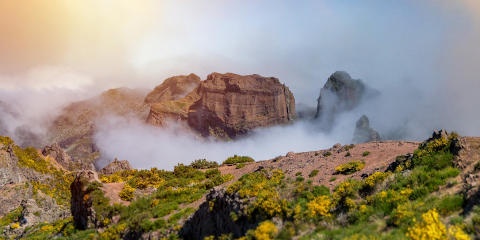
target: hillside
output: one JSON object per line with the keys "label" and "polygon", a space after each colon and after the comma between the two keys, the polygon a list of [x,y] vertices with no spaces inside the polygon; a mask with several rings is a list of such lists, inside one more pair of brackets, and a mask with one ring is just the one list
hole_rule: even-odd
{"label": "hillside", "polygon": [[[342,146],[336,145],[329,149],[302,153],[292,153],[269,160],[255,162],[249,157],[233,156],[220,165],[204,160],[195,161],[190,166],[177,165],[173,171],[129,169],[128,163],[119,161],[108,169],[110,175],[99,174],[93,171],[68,172],[63,170],[53,159],[45,158],[38,152],[31,152],[26,158],[23,152],[31,150],[18,148],[7,138],[3,138],[2,149],[5,168],[2,179],[9,178],[5,173],[12,172],[17,176],[28,176],[15,180],[7,180],[1,189],[3,203],[10,202],[9,208],[2,210],[0,221],[4,238],[47,239],[54,236],[58,239],[216,239],[293,239],[471,239],[479,237],[480,210],[478,206],[479,184],[480,137],[461,137],[441,131],[423,143],[391,141]],[[36,196],[53,196],[53,205],[43,206],[46,212],[61,206],[70,206],[70,211],[45,220],[26,221],[28,213],[38,216],[24,202],[35,202]],[[32,190],[28,186],[41,175],[56,186],[71,185],[70,190],[49,189],[33,184]],[[32,158],[42,164],[43,168],[27,164]],[[18,195],[21,189],[34,191],[33,195]],[[11,193],[16,194],[16,202],[11,202]],[[64,201],[65,197],[71,197],[71,202]]]}

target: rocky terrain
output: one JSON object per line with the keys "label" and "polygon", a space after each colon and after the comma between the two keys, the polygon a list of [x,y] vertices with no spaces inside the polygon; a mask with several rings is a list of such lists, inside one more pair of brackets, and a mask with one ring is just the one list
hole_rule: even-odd
{"label": "rocky terrain", "polygon": [[203,160],[194,161],[190,166],[178,164],[173,171],[132,169],[127,161],[116,160],[99,172],[88,170],[69,172],[58,162],[68,157],[53,146],[44,150],[48,157],[31,148],[21,148],[8,138],[1,137],[1,155],[0,188],[1,197],[0,228],[3,237],[47,239],[53,236],[76,239],[156,239],[164,237],[188,239],[200,239],[216,237],[231,239],[242,237],[249,239],[289,239],[294,238],[315,239],[327,236],[332,239],[377,237],[381,239],[418,239],[417,235],[430,240],[430,228],[443,239],[468,239],[479,236],[480,232],[476,225],[480,217],[478,172],[480,161],[480,138],[459,136],[442,130],[434,133],[431,138],[422,143],[401,141],[376,141],[352,145],[335,145],[328,149],[299,153],[291,153],[268,160],[252,162],[251,157],[233,156],[220,165]]}

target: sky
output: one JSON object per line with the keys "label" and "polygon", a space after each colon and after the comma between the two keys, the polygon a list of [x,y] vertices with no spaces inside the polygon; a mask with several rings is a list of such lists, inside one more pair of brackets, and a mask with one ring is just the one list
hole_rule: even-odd
{"label": "sky", "polygon": [[[0,1],[0,99],[17,106],[38,129],[55,115],[55,111],[69,102],[90,97],[107,89],[121,86],[151,89],[171,75],[195,73],[204,79],[210,72],[254,74],[277,77],[291,89],[298,103],[315,106],[319,92],[329,75],[338,70],[344,70],[382,93],[380,99],[363,104],[357,111],[347,114],[339,124],[352,125],[361,114],[367,114],[373,126],[381,132],[394,132],[404,127],[409,139],[423,139],[435,128],[453,129],[467,135],[480,135],[480,128],[477,123],[480,115],[477,105],[477,92],[480,88],[478,65],[480,61],[480,3],[476,0],[393,0],[337,1],[321,0],[297,1],[275,0],[256,1],[196,0],[147,0],[139,1],[117,0],[48,1],[31,0],[27,1]],[[328,139],[322,146],[338,141],[346,141],[347,136],[321,136]],[[114,137],[109,130],[102,137]],[[311,136],[304,139],[306,143],[315,138]]]}

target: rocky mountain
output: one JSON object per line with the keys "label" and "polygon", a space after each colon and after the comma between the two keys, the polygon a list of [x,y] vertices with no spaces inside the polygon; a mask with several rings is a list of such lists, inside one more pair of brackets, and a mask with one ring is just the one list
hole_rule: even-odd
{"label": "rocky mountain", "polygon": [[145,101],[146,104],[150,104],[167,101],[176,100],[184,97],[193,90],[200,84],[200,77],[194,74],[189,74],[188,76],[183,75],[171,77],[164,80],[162,84],[158,86],[151,92],[146,96]]}
{"label": "rocky mountain", "polygon": [[357,122],[356,121],[356,126],[352,142],[356,144],[374,141],[380,141],[381,139],[380,134],[372,128],[370,127],[370,123],[368,117],[364,115],[363,114]]}
{"label": "rocky mountain", "polygon": [[337,115],[343,112],[352,110],[358,106],[366,98],[374,96],[378,94],[378,92],[367,87],[361,80],[353,79],[347,72],[341,71],[337,71],[330,76],[325,84],[322,88],[319,96],[317,100],[317,111],[314,117],[322,122],[322,127],[324,130],[328,130],[332,127]]}
{"label": "rocky mountain", "polygon": [[146,118],[148,113],[149,105],[144,103],[145,91],[122,88],[109,90],[96,97],[83,101],[73,103],[62,110],[62,113],[55,120],[49,129],[48,134],[48,138],[49,142],[56,142],[61,148],[65,149],[66,153],[71,156],[74,162],[82,162],[82,166],[92,170],[92,165],[99,155],[98,150],[95,145],[93,140],[93,136],[96,130],[95,124],[100,119],[110,115],[114,115],[141,120]]}
{"label": "rocky mountain", "polygon": [[126,160],[122,160],[114,159],[114,161],[110,163],[106,166],[100,170],[100,173],[107,175],[110,175],[119,172],[127,170],[131,170],[133,169],[129,162]]}
{"label": "rocky mountain", "polygon": [[189,126],[203,136],[212,136],[227,139],[234,138],[256,128],[288,123],[295,118],[295,99],[289,89],[275,78],[269,78],[258,75],[251,75],[243,76],[231,73],[224,74],[212,73],[194,90],[182,99],[153,104],[147,122],[154,125],[163,125],[167,119],[181,120],[187,122]]}

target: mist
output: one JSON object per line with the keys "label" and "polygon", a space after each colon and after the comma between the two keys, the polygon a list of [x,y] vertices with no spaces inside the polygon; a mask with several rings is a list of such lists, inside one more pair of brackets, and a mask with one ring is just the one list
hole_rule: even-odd
{"label": "mist", "polygon": [[[316,123],[307,117],[288,125],[256,130],[243,138],[230,142],[199,139],[193,135],[179,131],[179,126],[172,124],[166,130],[115,117],[99,120],[95,140],[102,154],[101,166],[116,157],[130,161],[134,167],[143,168],[156,167],[168,169],[180,162],[185,163],[201,158],[220,162],[232,154],[249,155],[258,160],[272,158],[290,151],[310,151],[329,147],[338,142],[346,144],[351,141],[356,119],[364,114],[369,117],[371,125],[385,138],[399,138],[407,140],[423,140],[435,129],[443,128],[457,131],[463,135],[480,135],[478,101],[477,97],[480,84],[478,65],[480,61],[480,6],[475,0],[376,1],[370,0],[358,2],[344,1],[250,1],[234,2],[197,0],[193,1],[160,1],[141,8],[146,21],[136,27],[128,22],[137,16],[131,13],[125,23],[132,31],[116,26],[111,36],[100,35],[102,46],[89,47],[95,40],[82,41],[83,32],[74,31],[73,37],[77,38],[74,45],[65,44],[44,61],[45,51],[36,51],[33,57],[24,52],[25,47],[20,45],[8,50],[7,56],[15,56],[16,68],[11,68],[10,64],[0,65],[0,98],[9,108],[0,107],[0,129],[20,141],[25,141],[16,129],[23,126],[41,137],[63,107],[72,102],[85,99],[113,87],[153,88],[172,75],[195,73],[203,79],[211,72],[229,72],[277,77],[293,91],[297,104],[307,109],[316,107],[316,100],[324,83],[334,71],[343,70],[381,93],[378,97],[365,101],[357,108],[338,117],[333,130],[327,134],[316,130]],[[111,24],[100,24],[91,35],[100,32]],[[105,47],[111,42],[122,50]],[[1,56],[0,63],[9,62]],[[20,63],[29,62],[25,67]]]}

